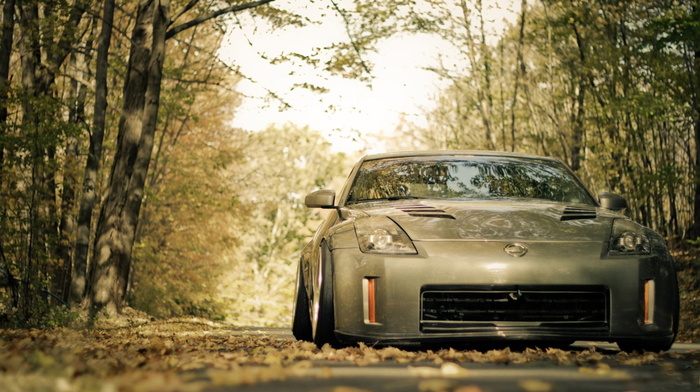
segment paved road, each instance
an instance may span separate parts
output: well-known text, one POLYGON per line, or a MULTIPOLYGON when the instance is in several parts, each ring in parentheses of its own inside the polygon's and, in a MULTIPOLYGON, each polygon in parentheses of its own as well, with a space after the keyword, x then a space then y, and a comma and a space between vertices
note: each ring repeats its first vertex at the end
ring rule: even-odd
MULTIPOLYGON (((392 362, 385 362, 368 366, 358 367, 346 362, 315 362, 313 367, 299 370, 296 375, 282 382, 259 383, 255 385, 212 389, 210 391, 225 391, 276 392, 280 391, 347 392, 376 391, 463 392, 499 392, 510 391, 543 392, 572 391, 579 392, 600 391, 623 392, 629 391, 644 392, 665 392, 700 391, 700 362, 696 353, 700 352, 700 344, 676 344, 671 351, 680 355, 672 355, 654 364, 638 366, 557 366, 550 362, 541 362, 521 364, 486 364, 464 363, 457 366, 439 366, 429 363, 403 365, 392 362)), ((619 352, 615 344, 577 342, 568 349, 585 351, 594 346, 598 351, 613 356, 619 352)), ((284 338, 292 337, 287 329, 250 329, 240 332, 246 334, 267 334, 284 338)))

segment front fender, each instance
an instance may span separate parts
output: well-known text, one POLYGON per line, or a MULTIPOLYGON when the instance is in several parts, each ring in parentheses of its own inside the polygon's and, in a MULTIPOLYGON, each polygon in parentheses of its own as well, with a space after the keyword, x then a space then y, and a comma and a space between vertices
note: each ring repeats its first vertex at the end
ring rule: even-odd
POLYGON ((332 227, 328 232, 324 238, 327 242, 331 251, 338 249, 344 249, 359 248, 354 226, 353 221, 348 220, 340 223, 332 227))

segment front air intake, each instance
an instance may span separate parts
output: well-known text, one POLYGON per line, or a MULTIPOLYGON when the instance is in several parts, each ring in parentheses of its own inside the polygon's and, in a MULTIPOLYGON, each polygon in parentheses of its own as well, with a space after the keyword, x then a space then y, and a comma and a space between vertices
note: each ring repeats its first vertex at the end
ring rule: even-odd
POLYGON ((588 208, 572 207, 568 207, 563 210, 560 220, 562 221, 579 220, 592 219, 596 219, 597 215, 596 211, 594 209, 588 208))
POLYGON ((421 205, 409 205, 405 206, 396 207, 397 209, 402 211, 411 216, 416 217, 436 218, 455 219, 454 216, 440 209, 434 207, 421 205))

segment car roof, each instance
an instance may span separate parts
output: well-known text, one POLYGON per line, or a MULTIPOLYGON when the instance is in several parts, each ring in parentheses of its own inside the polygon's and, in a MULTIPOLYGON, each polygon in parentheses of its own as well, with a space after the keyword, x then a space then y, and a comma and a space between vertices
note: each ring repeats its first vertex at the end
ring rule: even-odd
POLYGON ((555 161, 559 161, 558 159, 551 157, 547 157, 529 154, 509 152, 478 150, 425 150, 421 151, 403 151, 391 152, 367 155, 362 158, 361 161, 376 160, 380 159, 397 158, 423 157, 430 156, 473 156, 496 157, 527 158, 525 159, 543 159, 555 161))

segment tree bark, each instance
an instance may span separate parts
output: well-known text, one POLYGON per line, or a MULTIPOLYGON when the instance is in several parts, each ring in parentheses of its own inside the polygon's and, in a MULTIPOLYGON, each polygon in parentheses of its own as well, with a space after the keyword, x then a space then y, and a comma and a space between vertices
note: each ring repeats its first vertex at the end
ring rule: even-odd
POLYGON ((39 9, 36 3, 20 6, 20 23, 23 33, 20 40, 21 84, 23 91, 21 104, 22 108, 22 127, 26 130, 25 135, 28 141, 28 159, 31 171, 27 196, 29 229, 27 234, 28 242, 24 258, 18 263, 21 279, 20 288, 19 313, 24 321, 29 320, 35 311, 36 288, 47 244, 48 225, 56 209, 52 199, 49 195, 50 189, 46 166, 47 144, 42 142, 40 122, 38 116, 37 103, 49 94, 46 75, 39 71, 41 62, 41 45, 38 39, 39 9))
MULTIPOLYGON (((700 235, 700 104, 698 103, 696 98, 695 107, 694 135, 695 147, 695 165, 694 170, 695 174, 694 197, 694 207, 693 224, 689 233, 690 239, 697 239, 700 235)), ((700 55, 700 51, 695 53, 695 78, 700 79, 700 55)), ((700 93, 700 81, 696 79, 695 94, 697 98, 700 93)))
MULTIPOLYGON (((689 75, 689 79, 692 85, 691 100, 695 117, 694 122, 695 161, 694 174, 695 172, 694 199, 694 205, 693 224, 688 234, 689 239, 697 239, 700 235, 700 47, 693 48, 692 70, 689 75)), ((691 7, 694 14, 700 12, 700 1, 698 1, 691 7)))
POLYGON ((131 254, 143 194, 143 190, 153 144, 159 101, 161 76, 165 49, 165 36, 169 15, 169 0, 142 0, 139 5, 136 22, 132 36, 132 44, 124 93, 124 100, 119 127, 118 143, 107 192, 96 230, 95 244, 86 305, 92 314, 104 309, 111 313, 119 312, 126 294, 131 254))
MULTIPOLYGON (((58 256, 62 261, 61 270, 55 277, 52 291, 67 300, 68 298, 72 276, 72 263, 75 249, 73 245, 76 231, 76 218, 75 214, 76 196, 76 189, 78 182, 77 164, 80 153, 81 140, 76 136, 71 134, 66 137, 65 145, 63 177, 63 189, 61 201, 61 214, 59 226, 60 237, 58 247, 59 252, 58 256)), ((85 124, 85 104, 87 97, 87 86, 76 79, 70 80, 70 100, 68 117, 71 124, 85 124)), ((87 64, 90 51, 92 51, 90 40, 87 45, 83 59, 87 64)), ((70 59, 72 68, 78 69, 78 60, 74 54, 70 59)))
MULTIPOLYGON (((0 31, 0 73, 0 139, 4 137, 8 115, 7 99, 9 95, 9 73, 11 56, 14 37, 14 29, 15 21, 14 17, 15 7, 15 0, 5 0, 3 7, 2 27, 0 31)), ((12 306, 17 307, 17 283, 12 274, 3 250, 5 240, 4 235, 0 237, 0 264, 5 270, 9 277, 11 294, 13 299, 12 306)), ((4 169, 5 167, 5 147, 0 143, 0 192, 4 193, 5 181, 4 169)), ((6 219, 6 211, 7 207, 4 202, 0 204, 0 230, 5 230, 7 224, 6 219)))
MULTIPOLYGON (((168 30, 170 22, 170 0, 140 0, 135 26, 132 35, 132 44, 124 90, 124 101, 120 120, 117 147, 105 198, 96 229, 95 243, 84 305, 92 316, 103 309, 111 313, 120 312, 127 290, 131 265, 131 254, 136 232, 153 145, 156 128, 166 39, 180 32, 223 14, 253 8, 274 0, 267 0, 247 3, 222 9, 197 18, 168 30)), ((179 18, 184 12, 175 13, 179 18)), ((187 6, 195 4, 194 0, 187 6)))
MULTIPOLYGON (((7 120, 8 112, 6 101, 8 94, 7 90, 9 87, 9 73, 14 34, 14 22, 15 0, 5 0, 3 7, 3 15, 0 42, 0 124, 4 124, 7 120)), ((3 167, 4 159, 4 149, 0 147, 0 168, 3 167)), ((2 178, 0 175, 0 187, 2 184, 2 178)), ((0 126, 0 130, 4 129, 0 126)))
MULTIPOLYGON (((60 29, 49 22, 46 16, 58 11, 49 4, 40 9, 38 2, 25 2, 15 6, 19 14, 18 22, 22 32, 20 36, 21 84, 22 90, 21 99, 22 128, 29 143, 26 152, 31 173, 27 199, 29 226, 27 247, 24 258, 18 264, 21 274, 21 296, 18 305, 22 316, 26 321, 37 311, 34 301, 40 287, 44 287, 43 276, 59 277, 71 267, 68 259, 63 265, 47 262, 58 257, 64 249, 59 240, 58 205, 56 156, 59 139, 52 134, 57 129, 52 127, 50 119, 60 119, 55 110, 50 109, 55 102, 55 81, 61 67, 72 52, 77 30, 88 5, 88 0, 76 0, 73 5, 64 4, 68 17, 60 29)), ((61 285, 56 279, 49 284, 61 285)), ((14 12, 10 9, 4 19, 14 12)))
MULTIPOLYGON (((516 49, 516 68, 515 70, 513 92, 510 111, 511 111, 510 126, 510 151, 516 151, 516 109, 521 76, 524 78, 526 70, 526 66, 524 61, 523 52, 525 33, 527 2, 526 0, 522 0, 521 5, 521 9, 518 39, 516 49)), ((506 143, 504 136, 503 144, 505 147, 506 143)))
POLYGON ((484 129, 483 142, 486 149, 492 150, 496 148, 497 142, 497 137, 493 129, 492 121, 493 113, 493 94, 491 86, 491 62, 489 50, 486 40, 485 22, 484 18, 482 1, 478 0, 475 5, 475 9, 479 16, 478 37, 474 37, 473 27, 471 22, 472 12, 471 6, 464 0, 460 1, 461 17, 463 21, 463 25, 465 37, 466 53, 472 68, 470 77, 472 86, 474 88, 478 102, 478 108, 484 129))
POLYGON ((115 4, 114 0, 105 0, 104 4, 101 30, 98 42, 96 65, 96 80, 93 122, 88 154, 83 182, 83 189, 78 214, 75 253, 73 263, 73 269, 70 294, 69 298, 72 303, 80 303, 84 298, 86 283, 90 235, 93 211, 97 202, 96 186, 100 165, 105 130, 108 88, 107 83, 108 60, 113 26, 115 4))

